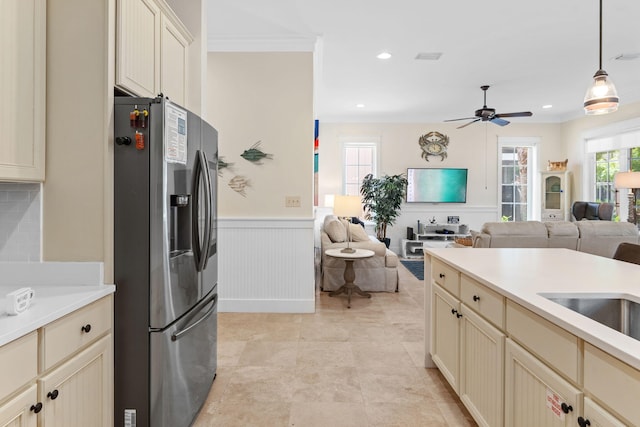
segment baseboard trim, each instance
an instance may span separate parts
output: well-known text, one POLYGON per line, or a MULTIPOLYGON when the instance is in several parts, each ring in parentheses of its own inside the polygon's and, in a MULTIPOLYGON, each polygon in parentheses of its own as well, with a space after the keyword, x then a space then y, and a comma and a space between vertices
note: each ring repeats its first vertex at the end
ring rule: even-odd
POLYGON ((315 313, 315 299, 305 300, 276 300, 254 299, 220 299, 218 302, 218 312, 234 312, 257 313, 315 313))

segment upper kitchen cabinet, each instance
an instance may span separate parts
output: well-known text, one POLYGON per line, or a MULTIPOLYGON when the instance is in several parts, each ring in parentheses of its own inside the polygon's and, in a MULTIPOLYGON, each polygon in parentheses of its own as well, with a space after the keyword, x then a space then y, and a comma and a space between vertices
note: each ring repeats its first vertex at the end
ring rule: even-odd
POLYGON ((46 0, 3 0, 0 18, 0 50, 2 58, 0 70, 0 130, 0 181, 43 181, 45 176, 44 161, 45 157, 46 65, 46 0))
POLYGON ((186 105, 186 81, 188 61, 188 48, 194 38, 167 4, 162 0, 117 0, 117 19, 116 86, 122 90, 133 95, 153 97, 161 93, 178 104, 186 105))

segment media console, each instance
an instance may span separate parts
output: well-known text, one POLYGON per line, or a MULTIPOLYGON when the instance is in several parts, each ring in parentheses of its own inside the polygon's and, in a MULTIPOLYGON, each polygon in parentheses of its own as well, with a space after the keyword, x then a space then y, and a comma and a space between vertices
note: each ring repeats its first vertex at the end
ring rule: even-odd
POLYGON ((401 245, 401 257, 408 259, 414 258, 419 259, 423 259, 423 248, 428 247, 446 247, 449 243, 453 242, 456 237, 468 237, 468 225, 464 224, 427 224, 422 227, 424 232, 419 234, 415 234, 413 239, 403 239, 401 245))

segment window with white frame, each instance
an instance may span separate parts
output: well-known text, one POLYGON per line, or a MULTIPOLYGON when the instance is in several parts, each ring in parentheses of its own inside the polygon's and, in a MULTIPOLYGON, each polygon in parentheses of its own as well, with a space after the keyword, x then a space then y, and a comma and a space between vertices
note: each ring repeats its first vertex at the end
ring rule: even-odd
POLYGON ((345 195, 359 195, 362 181, 365 176, 370 173, 376 176, 377 172, 377 150, 378 144, 375 142, 343 142, 343 191, 345 195))
POLYGON ((538 138, 499 138, 499 162, 499 202, 502 221, 526 221, 532 219, 534 200, 534 176, 537 154, 538 138))

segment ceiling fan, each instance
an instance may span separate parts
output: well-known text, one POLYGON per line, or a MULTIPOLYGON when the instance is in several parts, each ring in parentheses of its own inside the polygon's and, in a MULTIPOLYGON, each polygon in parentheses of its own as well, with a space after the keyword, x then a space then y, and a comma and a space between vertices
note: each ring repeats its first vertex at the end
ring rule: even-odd
POLYGON ((528 117, 533 116, 531 112, 496 113, 494 108, 488 108, 486 104, 486 93, 490 86, 485 85, 480 87, 484 93, 484 104, 482 108, 475 111, 475 116, 473 117, 446 120, 444 122, 464 120, 471 120, 471 121, 456 128, 458 129, 463 128, 478 121, 489 121, 500 126, 504 126, 511 123, 503 118, 508 117, 528 117))

